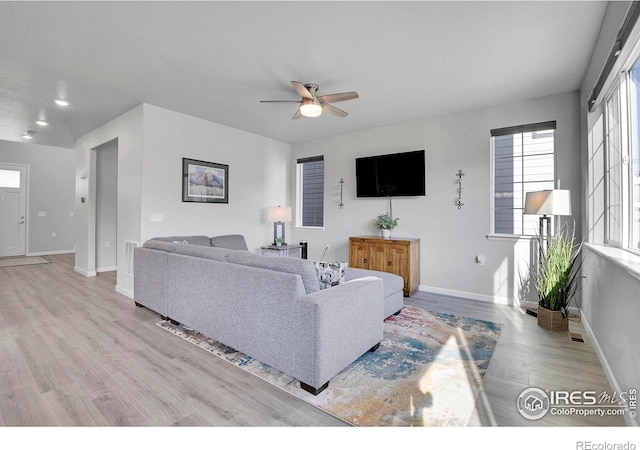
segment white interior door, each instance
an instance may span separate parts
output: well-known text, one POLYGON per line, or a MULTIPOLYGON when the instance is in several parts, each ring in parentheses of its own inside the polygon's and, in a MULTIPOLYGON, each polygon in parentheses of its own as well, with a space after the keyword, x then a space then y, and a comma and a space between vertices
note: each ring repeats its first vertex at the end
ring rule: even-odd
POLYGON ((26 166, 8 165, 0 164, 0 256, 17 256, 26 254, 26 166))

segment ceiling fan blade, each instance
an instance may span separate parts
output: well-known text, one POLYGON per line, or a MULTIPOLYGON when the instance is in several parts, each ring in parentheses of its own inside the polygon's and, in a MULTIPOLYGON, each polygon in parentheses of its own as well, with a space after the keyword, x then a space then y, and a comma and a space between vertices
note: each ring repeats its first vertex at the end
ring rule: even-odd
POLYGON ((313 99, 313 96, 306 87, 302 83, 295 81, 291 81, 291 83, 299 95, 304 98, 309 99, 313 99))
POLYGON ((300 103, 300 100, 260 100, 260 103, 300 103))
POLYGON ((318 98, 327 103, 332 103, 344 101, 351 100, 359 98, 358 92, 346 92, 344 93, 329 94, 327 95, 321 96, 318 98))
POLYGON ((303 117, 299 108, 298 108, 296 112, 293 116, 292 119, 299 119, 303 117))
POLYGON ((339 117, 345 117, 349 114, 348 113, 332 105, 324 103, 322 106, 322 110, 325 112, 335 115, 339 117))

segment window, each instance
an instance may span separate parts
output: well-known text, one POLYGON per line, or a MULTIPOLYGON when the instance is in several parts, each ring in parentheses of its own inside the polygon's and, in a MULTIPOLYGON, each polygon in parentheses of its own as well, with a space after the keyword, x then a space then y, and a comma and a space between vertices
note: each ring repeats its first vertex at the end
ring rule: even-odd
POLYGON ((0 169, 0 187, 11 188, 20 188, 20 171, 16 170, 10 170, 0 169))
POLYGON ((623 178, 622 155, 621 120, 620 101, 620 86, 617 86, 606 101, 605 110, 605 138, 606 158, 606 217, 607 243, 618 246, 622 245, 623 212, 621 199, 623 190, 622 182, 623 178))
POLYGON ((629 108, 631 111, 630 117, 631 138, 629 155, 630 159, 630 184, 629 188, 630 194, 630 217, 631 221, 629 249, 640 253, 640 59, 635 62, 630 72, 629 94, 629 108))
POLYGON ((555 172, 554 141, 556 125, 555 121, 491 130, 493 178, 493 212, 492 223, 493 233, 498 235, 533 236, 538 232, 538 215, 524 215, 524 201, 526 192, 554 189, 555 172))
POLYGON ((589 238, 590 242, 601 243, 640 253, 640 59, 636 54, 636 58, 626 65, 624 70, 612 80, 612 86, 598 108, 602 115, 593 125, 590 131, 590 151, 602 153, 604 157, 594 157, 589 159, 589 225, 590 229, 589 238), (605 229, 603 234, 598 231, 601 214, 604 215, 605 229), (604 192, 599 186, 604 184, 604 192), (605 183, 600 182, 602 176, 605 183), (604 150, 600 151, 602 145, 604 150))
POLYGON ((296 225, 299 227, 308 227, 319 228, 323 227, 324 183, 324 161, 323 156, 298 159, 297 164, 297 180, 296 225))

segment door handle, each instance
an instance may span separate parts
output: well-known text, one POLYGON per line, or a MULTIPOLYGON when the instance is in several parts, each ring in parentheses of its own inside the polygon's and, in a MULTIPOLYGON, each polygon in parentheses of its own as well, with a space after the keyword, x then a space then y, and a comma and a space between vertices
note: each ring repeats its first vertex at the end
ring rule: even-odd
POLYGON ((18 224, 23 224, 26 222, 23 220, 21 221, 19 221, 18 224))

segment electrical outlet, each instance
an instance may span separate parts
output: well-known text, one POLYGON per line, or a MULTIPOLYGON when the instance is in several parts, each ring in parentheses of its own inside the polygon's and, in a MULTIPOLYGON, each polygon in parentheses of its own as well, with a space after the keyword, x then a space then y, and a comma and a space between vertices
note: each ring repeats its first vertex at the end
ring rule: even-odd
POLYGON ((328 242, 325 247, 327 251, 328 250, 330 249, 330 245, 328 242))
POLYGON ((51 235, 52 238, 55 238, 56 236, 56 232, 52 232, 51 235))
POLYGON ((104 248, 109 248, 110 246, 110 241, 105 241, 104 246, 106 247, 104 248))

